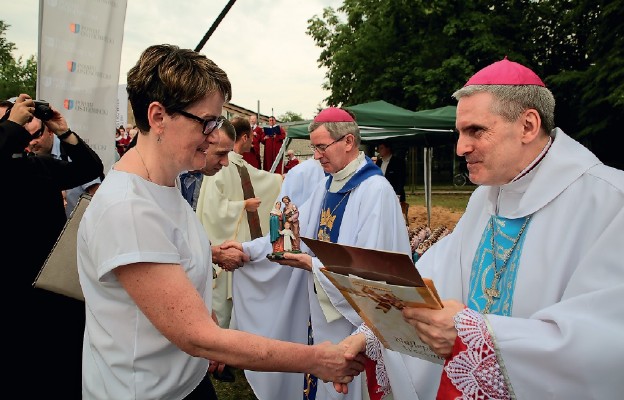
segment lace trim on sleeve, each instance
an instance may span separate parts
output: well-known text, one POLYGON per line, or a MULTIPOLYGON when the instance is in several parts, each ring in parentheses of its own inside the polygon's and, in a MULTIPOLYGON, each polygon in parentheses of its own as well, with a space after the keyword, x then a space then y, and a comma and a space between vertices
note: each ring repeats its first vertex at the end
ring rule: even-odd
POLYGON ((494 344, 483 315, 473 310, 467 308, 455 315, 454 320, 458 335, 462 342, 467 346, 467 350, 461 352, 453 357, 444 368, 448 376, 454 386, 463 393, 461 399, 513 399, 508 387, 500 364, 497 359, 494 344))
POLYGON ((353 334, 364 333, 366 340, 366 348, 365 353, 368 358, 376 362, 375 373, 378 384, 383 397, 391 393, 391 389, 389 380, 385 366, 381 349, 382 345, 369 327, 362 323, 353 334))

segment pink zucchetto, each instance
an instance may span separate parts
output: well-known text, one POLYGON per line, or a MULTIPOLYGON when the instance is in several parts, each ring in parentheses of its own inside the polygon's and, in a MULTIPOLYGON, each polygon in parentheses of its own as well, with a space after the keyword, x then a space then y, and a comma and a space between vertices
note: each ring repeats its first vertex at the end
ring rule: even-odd
POLYGON ((323 110, 312 120, 316 123, 329 122, 355 122, 354 118, 350 114, 344 110, 339 108, 334 107, 330 107, 323 110))
POLYGON ((539 77, 530 69, 518 63, 510 61, 506 57, 502 60, 494 63, 482 69, 473 75, 464 86, 479 85, 533 85, 545 87, 545 85, 539 77))

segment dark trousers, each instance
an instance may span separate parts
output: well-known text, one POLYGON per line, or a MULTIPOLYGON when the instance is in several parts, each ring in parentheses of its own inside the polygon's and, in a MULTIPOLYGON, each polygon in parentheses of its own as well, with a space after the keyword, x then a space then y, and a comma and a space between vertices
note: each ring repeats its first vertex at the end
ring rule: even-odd
POLYGON ((211 381, 210 374, 207 373, 202 381, 184 400, 218 400, 217 394, 211 381))

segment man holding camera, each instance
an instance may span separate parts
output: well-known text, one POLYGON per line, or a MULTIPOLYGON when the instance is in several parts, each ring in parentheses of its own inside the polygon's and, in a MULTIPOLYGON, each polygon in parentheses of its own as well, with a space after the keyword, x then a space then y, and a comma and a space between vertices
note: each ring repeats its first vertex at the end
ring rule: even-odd
POLYGON ((84 328, 84 306, 81 302, 55 293, 33 288, 32 284, 63 228, 66 220, 62 191, 85 183, 103 174, 103 164, 98 155, 70 129, 63 115, 44 102, 36 102, 24 93, 12 100, 0 119, 0 181, 3 185, 0 207, 4 212, 3 222, 4 234, 2 255, 5 287, 3 303, 8 315, 7 326, 8 342, 15 350, 9 354, 9 382, 15 382, 26 375, 35 380, 36 384, 23 386, 22 397, 31 398, 81 398, 81 353, 84 328), (46 128, 57 136, 71 162, 25 152, 33 136, 24 126, 35 118, 41 119, 46 128))
MULTIPOLYGON (((47 128, 43 121, 36 117, 24 127, 31 133, 32 138, 26 150, 38 156, 46 156, 67 161, 72 161, 60 145, 61 141, 49 128, 47 128)), ((100 176, 90 181, 70 189, 64 191, 65 201, 66 199, 65 210, 68 219, 76 206, 82 194, 87 194, 93 196, 101 183, 104 176, 100 176)))

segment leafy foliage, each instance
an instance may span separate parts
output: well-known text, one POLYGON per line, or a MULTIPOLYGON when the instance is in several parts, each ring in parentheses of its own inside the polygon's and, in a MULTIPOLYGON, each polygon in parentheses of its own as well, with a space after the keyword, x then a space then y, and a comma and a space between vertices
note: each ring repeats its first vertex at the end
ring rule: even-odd
POLYGON ((14 43, 7 41, 5 33, 10 26, 0 19, 0 99, 3 100, 24 93, 30 94, 33 97, 36 93, 37 65, 34 55, 25 60, 21 56, 16 60, 11 53, 16 49, 14 43))
POLYGON ((296 113, 292 111, 287 111, 283 114, 277 117, 277 119, 282 122, 288 122, 303 121, 303 117, 299 114, 296 113))
POLYGON ((324 100, 331 105, 352 105, 375 100, 383 100, 413 110, 427 109, 455 104, 451 96, 474 72, 506 56, 531 68, 542 77, 557 99, 557 125, 592 149, 605 163, 624 169, 624 160, 618 160, 612 142, 620 140, 624 112, 624 0, 439 0, 432 2, 417 0, 346 0, 339 9, 325 8, 322 15, 309 18, 307 33, 321 49, 318 64, 327 68, 325 87, 331 94, 324 100))

